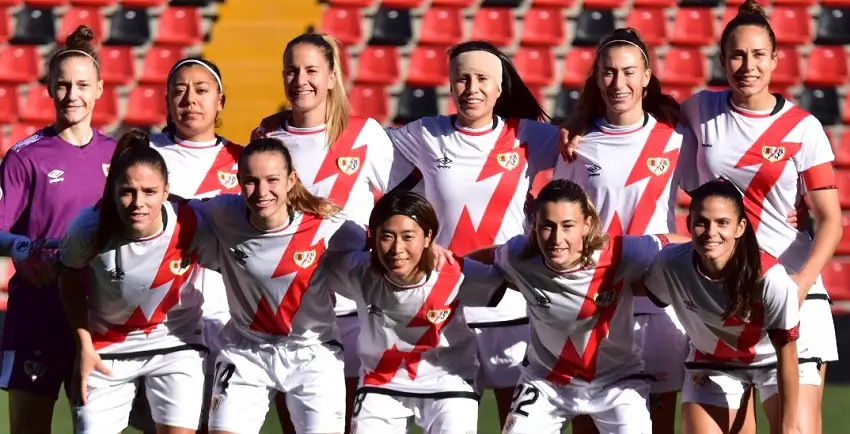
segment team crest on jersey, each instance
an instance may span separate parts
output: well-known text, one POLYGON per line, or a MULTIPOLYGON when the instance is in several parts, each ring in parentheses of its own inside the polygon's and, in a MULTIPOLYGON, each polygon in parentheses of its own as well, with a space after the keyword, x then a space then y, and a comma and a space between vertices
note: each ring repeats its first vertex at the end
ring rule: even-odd
POLYGON ((182 260, 172 260, 169 264, 170 271, 176 276, 180 276, 186 273, 190 267, 192 262, 187 259, 182 260))
POLYGON ((341 157, 337 159, 337 164, 340 170, 347 175, 351 175, 357 172, 360 166, 361 162, 359 157, 341 157))
POLYGON ((519 165, 520 158, 518 152, 509 152, 498 154, 496 157, 498 164, 507 170, 512 170, 519 165))
POLYGON ((607 307, 611 305, 614 301, 616 294, 615 290, 609 290, 605 291, 601 291, 597 293, 594 297, 594 302, 597 306, 602 307, 607 307))
POLYGON ((447 320, 451 313, 452 309, 450 308, 443 309, 433 309, 428 311, 426 315, 428 321, 437 326, 447 320))
POLYGON ((110 165, 109 163, 104 163, 106 164, 102 164, 102 169, 105 176, 108 176, 110 165))
POLYGON ((218 171, 218 179, 222 186, 226 189, 232 189, 238 185, 238 179, 237 174, 230 172, 222 171, 218 171))
POLYGON ((647 166, 651 173, 657 176, 662 175, 668 171, 670 166, 670 160, 667 158, 660 157, 656 158, 647 158, 647 166))
POLYGON ((316 250, 311 250, 309 251, 298 251, 294 253, 293 259, 296 265, 301 268, 306 269, 310 267, 317 259, 317 254, 316 250))
POLYGON ((785 147, 779 146, 762 146, 762 155, 764 159, 772 163, 778 162, 782 160, 785 155, 786 150, 785 147))

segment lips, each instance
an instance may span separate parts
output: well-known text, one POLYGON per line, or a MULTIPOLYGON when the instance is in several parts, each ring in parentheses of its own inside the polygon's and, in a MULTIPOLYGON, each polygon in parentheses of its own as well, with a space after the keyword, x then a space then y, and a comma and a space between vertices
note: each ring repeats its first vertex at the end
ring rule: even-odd
POLYGON ((608 94, 612 101, 613 102, 617 103, 618 102, 627 102, 629 95, 630 97, 630 93, 626 92, 622 92, 612 93, 609 92, 608 94))

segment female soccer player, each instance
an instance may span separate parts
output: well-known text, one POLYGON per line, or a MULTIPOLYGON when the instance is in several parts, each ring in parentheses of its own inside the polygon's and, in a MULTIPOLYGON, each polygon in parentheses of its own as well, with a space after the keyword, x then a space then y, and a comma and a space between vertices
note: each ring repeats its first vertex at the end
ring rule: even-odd
MULTIPOLYGON (((443 228, 436 236, 437 243, 460 255, 507 241, 510 237, 524 232, 524 203, 531 184, 538 172, 553 168, 558 157, 559 131, 557 127, 536 121, 549 118, 524 83, 507 56, 488 43, 475 41, 458 44, 449 52, 451 95, 458 110, 457 115, 424 118, 387 132, 399 152, 422 172, 426 198, 433 203, 443 228)), ((528 320, 524 301, 518 293, 510 291, 496 308, 472 307, 463 309, 467 322, 476 332, 481 371, 476 383, 478 387, 494 389, 502 424, 510 410, 510 403, 528 341, 528 320)))
POLYGON ((159 433, 188 434, 197 431, 203 399, 204 373, 204 343, 202 313, 202 294, 196 289, 198 244, 203 238, 195 211, 187 205, 168 202, 169 187, 167 168, 161 155, 151 147, 149 135, 140 131, 132 131, 122 136, 112 159, 103 197, 96 207, 84 210, 71 225, 63 242, 60 259, 64 267, 60 276, 60 289, 68 318, 77 335, 79 376, 77 433, 122 432, 127 426, 138 382, 143 380, 153 420, 159 433))
POLYGON ((363 251, 327 256, 322 266, 331 273, 330 286, 348 295, 356 302, 361 325, 358 350, 364 370, 355 404, 352 432, 369 433, 407 433, 410 418, 427 433, 464 433, 477 431, 479 394, 473 384, 478 368, 474 334, 458 311, 460 305, 486 306, 504 294, 504 279, 495 268, 465 258, 436 271, 434 261, 434 236, 440 231, 436 212, 424 197, 412 192, 392 192, 378 200, 371 214, 369 226, 371 252, 363 251))
MULTIPOLYGON (((578 116, 589 121, 584 126, 587 132, 576 152, 576 159, 568 164, 559 158, 553 177, 572 180, 583 187, 598 210, 604 231, 610 234, 644 235, 676 231, 674 210, 679 177, 676 168, 683 137, 692 138, 687 126, 678 126, 679 106, 673 98, 662 93, 661 84, 652 71, 646 46, 633 28, 622 28, 614 31, 600 43, 591 73, 585 83, 576 110, 578 116)), ((684 364, 688 349, 687 339, 672 309, 663 310, 657 307, 645 297, 635 297, 635 340, 642 351, 646 372, 656 379, 650 382, 652 430, 654 434, 674 434, 677 394, 681 390, 685 372, 684 364)), ((597 432, 588 417, 580 417, 573 421, 573 429, 580 433, 597 432)))
POLYGON ((711 181, 693 191, 688 221, 692 242, 668 247, 658 255, 644 279, 649 296, 660 305, 673 307, 689 335, 692 349, 687 363, 688 373, 683 392, 683 433, 690 434, 732 432, 737 410, 748 399, 745 395, 750 386, 757 388, 773 433, 799 433, 796 418, 800 376, 817 376, 817 367, 811 363, 799 365, 796 341, 799 335, 798 300, 796 284, 774 257, 760 251, 753 226, 745 211, 744 199, 734 185, 725 181, 711 181))
POLYGON ((569 180, 556 179, 543 188, 535 201, 533 227, 530 235, 519 235, 495 249, 495 263, 526 299, 530 318, 531 342, 520 382, 515 393, 511 413, 503 432, 518 434, 556 434, 577 415, 586 414, 592 417, 601 432, 615 434, 647 433, 652 429, 647 404, 649 386, 640 355, 633 346, 633 308, 632 283, 638 281, 667 240, 684 242, 688 239, 673 234, 634 236, 606 234, 600 230, 602 222, 589 198, 579 185, 569 180))
POLYGON ((75 356, 74 338, 66 319, 56 286, 52 255, 41 247, 56 248, 69 223, 84 208, 92 205, 100 198, 116 142, 91 126, 92 112, 103 88, 93 31, 81 25, 66 38, 64 45, 50 58, 47 69, 49 94, 54 99, 56 122, 10 148, 0 168, 0 254, 12 257, 17 272, 10 281, 9 303, 1 345, 3 362, 0 366, 0 387, 9 391, 9 401, 11 433, 50 432, 54 404, 63 383, 67 394, 72 390, 69 383, 75 356))

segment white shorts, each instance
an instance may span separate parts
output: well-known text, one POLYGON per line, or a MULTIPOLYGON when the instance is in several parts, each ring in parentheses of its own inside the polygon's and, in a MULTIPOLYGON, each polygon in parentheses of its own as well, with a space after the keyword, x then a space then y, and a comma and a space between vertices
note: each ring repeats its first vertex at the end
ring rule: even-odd
POLYGON ((292 423, 299 434, 330 433, 343 433, 345 425, 345 390, 341 349, 337 346, 324 344, 308 346, 296 346, 289 343, 259 343, 242 336, 234 327, 225 327, 221 335, 223 346, 216 365, 215 383, 210 407, 209 430, 245 433, 258 433, 264 423, 270 403, 277 392, 284 392, 292 423))
POLYGON ((82 434, 119 433, 128 427, 129 417, 136 394, 137 382, 143 380, 152 418, 156 424, 190 429, 194 430, 198 429, 203 399, 204 375, 203 371, 204 356, 196 350, 184 350, 171 353, 142 358, 114 360, 103 360, 104 364, 112 371, 112 376, 107 376, 95 371, 88 378, 88 401, 86 405, 77 408, 77 433, 82 434))
POLYGON ((337 325, 340 331, 340 336, 343 347, 344 372, 345 378, 359 378, 360 372, 360 360, 358 352, 358 342, 360 330, 360 324, 359 319, 356 315, 354 316, 337 317, 337 325))
POLYGON ((577 416, 583 414, 589 415, 594 421, 601 434, 650 434, 652 429, 648 404, 649 386, 648 381, 640 379, 627 379, 611 385, 594 387, 555 384, 549 381, 533 378, 529 373, 524 373, 514 395, 510 413, 503 429, 504 434, 560 434, 564 426, 577 416))
POLYGON ((471 397, 449 397, 437 399, 428 397, 394 396, 389 394, 372 392, 359 392, 355 401, 350 434, 407 434, 410 419, 426 433, 431 434, 475 434, 477 430, 479 402, 471 397))
MULTIPOLYGON (((752 385, 758 390, 761 403, 778 393, 777 369, 773 368, 763 368, 761 369, 740 369, 724 371, 701 369, 687 369, 687 379, 684 385, 682 395, 682 402, 698 403, 736 410, 740 408, 742 398, 747 389, 752 385)), ((804 363, 799 365, 799 371, 800 385, 820 386, 821 382, 816 363, 804 363)))
POLYGON ((689 340, 678 320, 673 318, 665 311, 655 314, 635 315, 635 343, 640 350, 646 372, 656 379, 650 382, 650 394, 659 394, 681 391, 685 376, 685 364, 689 351, 689 340))
MULTIPOLYGON (((817 358, 822 362, 833 362, 838 360, 838 353, 835 327, 831 307, 828 301, 824 299, 806 299, 800 309, 800 336, 798 342, 798 348, 800 348, 800 359, 817 358)), ((820 278, 815 285, 822 285, 820 278)))
POLYGON ((522 363, 525 357, 530 335, 528 324, 489 327, 472 329, 476 335, 477 350, 480 367, 476 380, 477 389, 492 389, 515 388, 520 378, 522 363))

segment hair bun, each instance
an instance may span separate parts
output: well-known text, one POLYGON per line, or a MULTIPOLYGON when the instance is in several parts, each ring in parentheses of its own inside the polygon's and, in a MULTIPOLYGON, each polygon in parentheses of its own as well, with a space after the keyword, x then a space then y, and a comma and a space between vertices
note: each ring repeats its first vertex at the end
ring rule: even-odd
POLYGON ((767 19, 767 15, 761 6, 757 1, 753 0, 747 0, 739 6, 738 11, 738 15, 755 15, 760 16, 767 19))
POLYGON ((80 50, 90 54, 94 51, 96 36, 92 29, 84 25, 81 25, 67 36, 64 44, 67 49, 71 49, 80 50))

